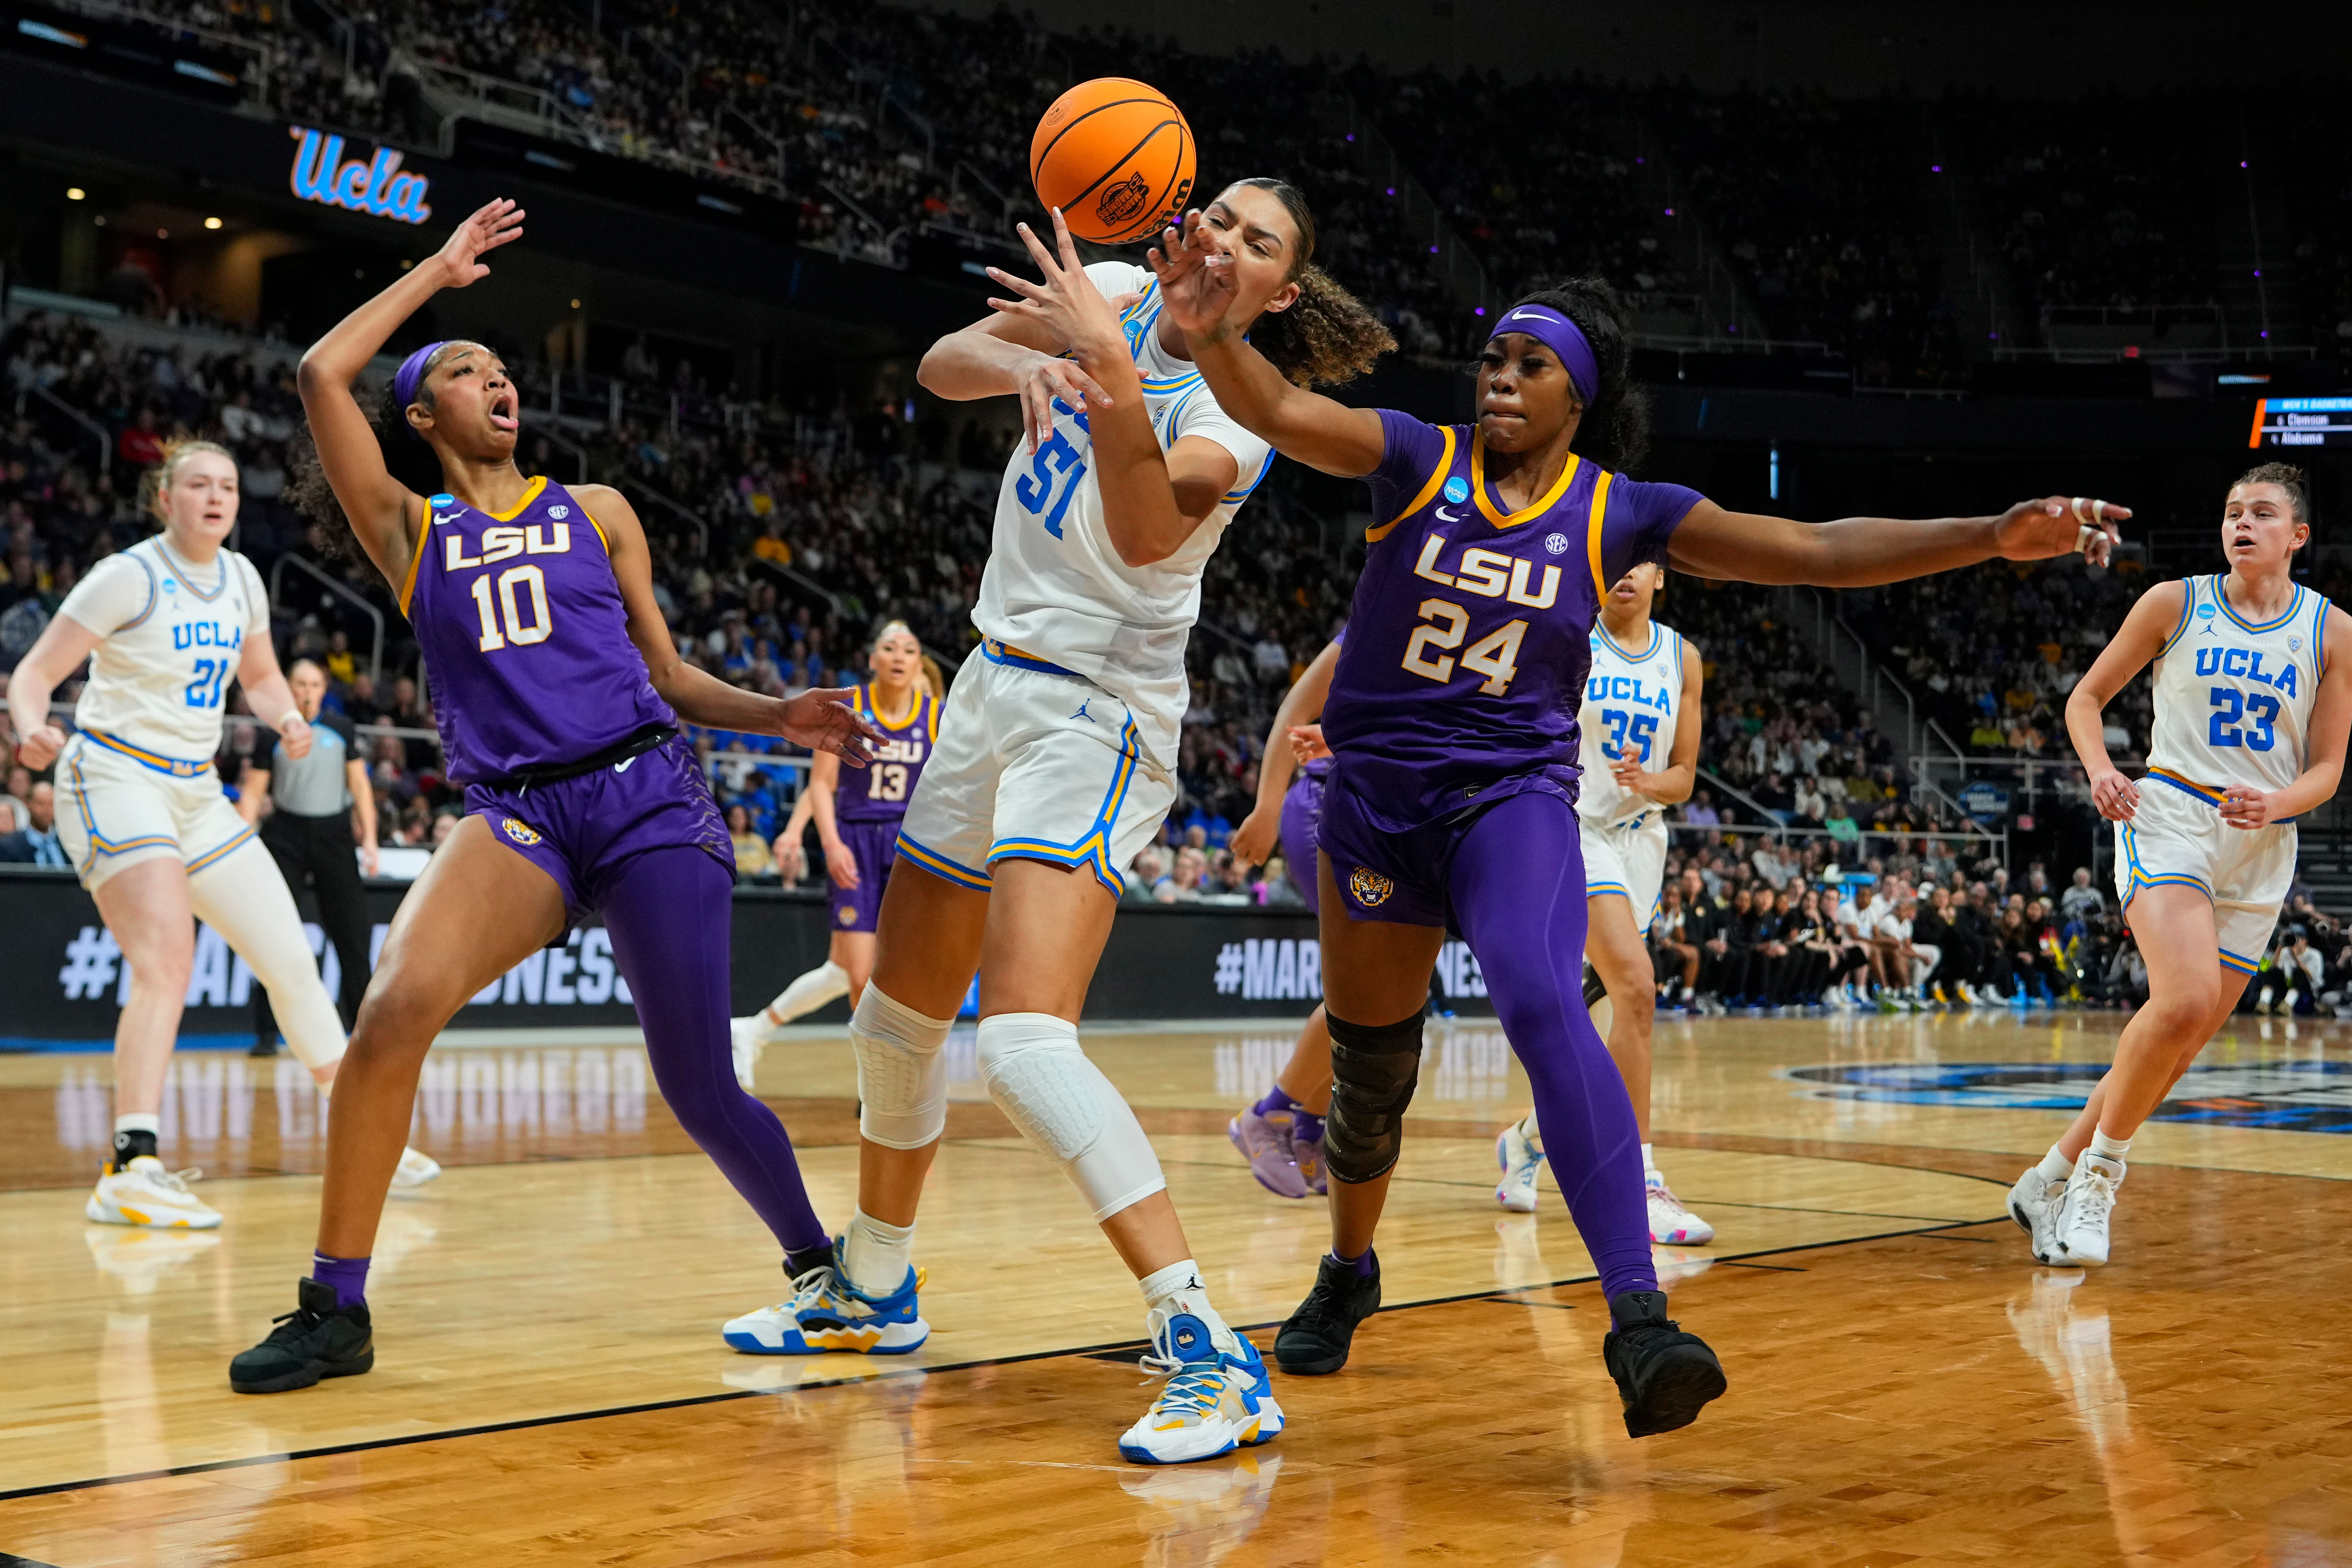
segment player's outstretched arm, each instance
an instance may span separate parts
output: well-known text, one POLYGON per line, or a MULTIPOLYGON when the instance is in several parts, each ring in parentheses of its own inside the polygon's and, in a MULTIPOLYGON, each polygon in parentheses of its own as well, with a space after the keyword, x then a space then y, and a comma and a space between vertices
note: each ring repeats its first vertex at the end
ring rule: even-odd
POLYGON ((1675 568, 1701 577, 1769 584, 1806 584, 1840 588, 1866 587, 1925 576, 1998 559, 2033 560, 2080 552, 2094 564, 2106 564, 2118 533, 2115 525, 2133 516, 2126 507, 2089 498, 2049 497, 2020 503, 2000 516, 1913 521, 1863 517, 1814 525, 1759 515, 1735 514, 1702 498, 1671 537, 1670 561, 1675 568))
POLYGON ((1288 737, 1289 730, 1318 719, 1326 703, 1341 646, 1336 640, 1320 652, 1281 701, 1270 727, 1259 762, 1259 777, 1254 809, 1230 838, 1229 846, 1236 861, 1245 865, 1264 864, 1276 841, 1281 804, 1299 763, 1288 737))
POLYGON ((1385 455, 1384 427, 1376 411, 1352 407, 1294 384, 1243 338, 1242 326, 1230 318, 1234 291, 1228 260, 1195 211, 1148 254, 1148 262, 1162 285, 1163 308, 1186 336, 1188 347, 1219 407, 1282 455, 1331 475, 1359 478, 1377 469, 1385 455))
POLYGON ((362 549, 390 584, 405 582, 415 531, 409 519, 422 516, 419 499, 388 473, 373 426, 352 393, 352 384, 397 329, 443 287, 465 287, 490 272, 479 256, 521 236, 524 214, 511 200, 499 199, 481 207, 458 226, 438 252, 342 319, 303 355, 296 382, 324 473, 362 549))
POLYGON ((615 578, 627 611, 629 637, 644 659, 654 690, 686 721, 709 727, 777 735, 815 751, 832 754, 857 768, 866 766, 881 734, 846 705, 855 688, 816 688, 789 699, 772 698, 731 685, 682 659, 653 593, 649 550, 638 516, 619 491, 602 485, 583 485, 572 492, 608 537, 615 578))
POLYGON ((2138 786, 2117 770, 2104 742, 2103 713, 2106 705, 2160 653, 2167 637, 2181 619, 2185 603, 2186 585, 2178 580, 2158 584, 2135 603, 2116 633, 2069 695, 2065 708, 2066 728, 2091 785, 2095 807, 2108 820, 2130 821, 2139 801, 2138 786))
POLYGON ((2223 821, 2233 827, 2251 830, 2309 812, 2334 797, 2341 783, 2348 737, 2352 737, 2352 615, 2331 605, 2323 641, 2323 676, 2312 713, 2302 773, 2284 789, 2265 792, 2240 785, 2229 789, 2218 809, 2223 821))

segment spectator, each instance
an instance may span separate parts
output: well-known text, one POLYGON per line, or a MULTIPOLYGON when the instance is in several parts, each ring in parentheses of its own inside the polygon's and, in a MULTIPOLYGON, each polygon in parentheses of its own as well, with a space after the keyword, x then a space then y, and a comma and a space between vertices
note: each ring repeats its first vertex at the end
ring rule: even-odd
POLYGON ((47 781, 33 784, 28 803, 28 817, 25 827, 0 838, 0 862, 26 863, 68 870, 71 867, 55 830, 54 788, 47 781))
POLYGON ((775 872, 775 864, 767 842, 755 830, 749 809, 740 802, 729 807, 725 818, 734 851, 736 869, 740 875, 748 878, 764 877, 775 872))
POLYGON ((2086 867, 2078 867, 2074 873, 2071 884, 2060 897, 2060 911, 2068 922, 2095 920, 2105 911, 2105 899, 2094 884, 2092 872, 2086 867))

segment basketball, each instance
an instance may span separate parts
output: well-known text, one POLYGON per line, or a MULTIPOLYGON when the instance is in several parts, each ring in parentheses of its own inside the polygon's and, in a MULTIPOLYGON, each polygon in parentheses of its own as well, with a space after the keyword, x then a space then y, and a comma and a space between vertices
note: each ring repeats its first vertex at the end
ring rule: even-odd
POLYGON ((1192 193, 1197 163, 1193 135, 1181 112, 1166 96, 1141 80, 1105 77, 1082 83, 1065 92, 1045 113, 1032 139, 1030 169, 1034 190, 1046 208, 1060 208, 1073 235, 1101 244, 1132 244, 1156 233, 1184 207, 1192 193))

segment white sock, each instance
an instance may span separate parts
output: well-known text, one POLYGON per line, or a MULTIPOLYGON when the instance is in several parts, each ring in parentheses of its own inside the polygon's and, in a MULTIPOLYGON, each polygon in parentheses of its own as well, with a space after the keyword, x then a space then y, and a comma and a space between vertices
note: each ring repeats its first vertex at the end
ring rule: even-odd
POLYGON ((1239 1354, 1239 1342, 1211 1304, 1195 1260, 1186 1258, 1141 1278, 1139 1282, 1149 1310, 1192 1313, 1207 1325, 1218 1348, 1232 1354, 1239 1354))
POLYGON ((1657 1168, 1654 1156, 1654 1145, 1646 1142, 1641 1145, 1641 1152, 1645 1176, 1657 1175, 1657 1168))
POLYGON ((114 1131, 119 1134, 128 1132, 144 1132, 153 1134, 160 1134, 160 1113, 129 1113, 117 1115, 114 1124, 114 1131))
POLYGON ((2119 1165, 2123 1163, 2132 1140, 2127 1137, 2119 1139, 2112 1137, 2102 1130, 2096 1130, 2088 1153, 2119 1165))
POLYGON ((771 1024, 782 1026, 837 998, 848 995, 849 977, 840 966, 830 961, 796 977, 766 1007, 765 1015, 771 1024))
POLYGON ((2074 1161, 2064 1155, 2059 1145, 2053 1145, 2034 1168, 2045 1182, 2063 1182, 2070 1177, 2074 1168, 2074 1161))
POLYGON ((841 1264, 844 1275, 854 1289, 871 1298, 892 1294, 904 1283, 909 1268, 914 1224, 900 1226, 875 1219, 859 1208, 846 1226, 841 1264))

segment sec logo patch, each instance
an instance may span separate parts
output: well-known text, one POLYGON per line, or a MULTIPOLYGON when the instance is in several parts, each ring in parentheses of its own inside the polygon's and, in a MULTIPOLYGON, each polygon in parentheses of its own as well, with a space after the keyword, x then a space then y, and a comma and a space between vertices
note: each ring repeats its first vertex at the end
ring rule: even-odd
POLYGON ((1394 890, 1393 880, 1358 865, 1350 873, 1348 888, 1350 896, 1360 905, 1368 908, 1376 907, 1391 896, 1394 890))
POLYGON ((1549 554, 1556 556, 1565 553, 1570 547, 1570 540, 1563 534, 1557 531, 1549 535, 1544 541, 1545 548, 1549 554))
POLYGON ((857 911, 855 905, 845 904, 838 907, 836 919, 843 926, 846 927, 854 925, 857 917, 857 911))
POLYGON ((568 507, 558 505, 550 507, 548 513, 551 519, 561 521, 568 517, 570 510, 568 507))
POLYGON ((527 846, 534 846, 542 841, 542 834, 515 818, 508 817, 502 820, 500 826, 503 832, 517 843, 527 846))

